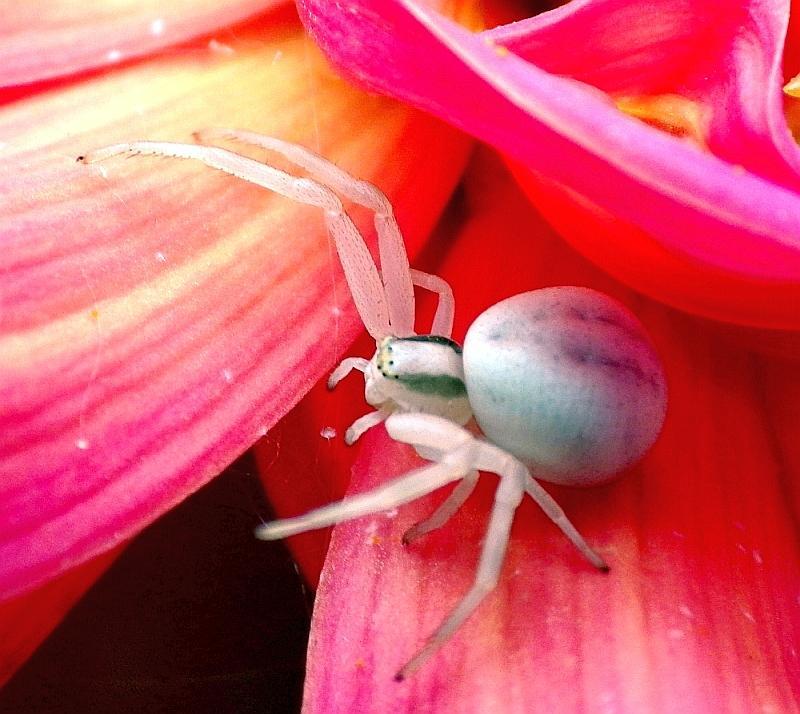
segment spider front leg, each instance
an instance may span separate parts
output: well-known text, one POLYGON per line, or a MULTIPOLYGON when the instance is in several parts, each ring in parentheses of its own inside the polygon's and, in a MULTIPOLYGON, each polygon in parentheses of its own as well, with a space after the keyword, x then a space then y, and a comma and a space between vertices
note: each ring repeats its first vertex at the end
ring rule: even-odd
MULTIPOLYGON (((389 335, 400 338, 415 335, 415 302, 413 285, 437 293, 438 303, 430 332, 434 335, 449 338, 452 332, 454 309, 453 293, 448 283, 440 277, 410 268, 403 238, 396 220, 391 203, 386 195, 371 183, 353 177, 323 157, 304 147, 275 138, 244 130, 230 129, 210 129, 194 134, 197 141, 230 140, 260 147, 277 153, 308 172, 311 178, 350 200, 373 211, 380 259, 380 273, 388 315, 390 332, 379 336, 365 324, 380 348, 381 338, 389 335)), ((370 382, 381 378, 369 370, 369 361, 358 358, 345 358, 329 377, 328 385, 331 389, 353 369, 361 370, 365 376, 368 401, 379 408, 355 421, 346 432, 345 441, 350 445, 370 428, 380 423, 395 409, 404 409, 403 405, 395 400, 383 398, 370 382)), ((347 274, 347 263, 362 259, 353 251, 351 256, 348 242, 337 241, 340 258, 347 274)), ((366 306, 358 308, 361 314, 370 312, 366 306)), ((348 278, 351 290, 358 287, 348 278)))
MULTIPOLYGON (((439 462, 423 466, 368 492, 351 496, 337 503, 330 504, 296 517, 267 523, 258 527, 255 532, 257 537, 264 540, 273 540, 351 520, 362 516, 389 510, 414 500, 461 478, 470 471, 472 439, 467 432, 456 427, 460 433, 448 434, 452 448, 439 462)), ((399 415, 394 415, 388 419, 396 419, 399 415)))
POLYGON ((194 134, 196 139, 204 143, 210 140, 229 140, 263 148, 280 154, 294 164, 308 172, 312 179, 321 183, 355 203, 372 211, 378 240, 381 276, 387 303, 392 334, 399 336, 414 334, 414 297, 408 259, 403 239, 394 215, 391 203, 384 193, 371 183, 352 176, 318 154, 302 146, 276 138, 244 130, 221 128, 203 130, 194 134))
MULTIPOLYGON (((439 294, 439 303, 433 325, 433 333, 448 337, 452 328, 453 300, 451 288, 441 278, 410 269, 404 243, 388 198, 372 184, 349 175, 324 158, 301 146, 251 132, 219 128, 194 134, 200 140, 229 139, 259 146, 277 152, 309 173, 312 178, 299 178, 271 166, 219 147, 165 142, 139 141, 103 147, 78 158, 85 163, 92 163, 127 154, 142 154, 195 160, 216 169, 271 190, 297 202, 322 208, 329 233, 334 241, 353 300, 365 327, 378 344, 387 336, 414 336, 414 283, 439 294), (379 269, 357 228, 345 211, 336 192, 372 210, 378 239, 381 265, 379 269)), ((367 372, 368 361, 347 358, 331 375, 329 386, 333 386, 354 368, 367 372)), ((410 410, 426 408, 414 401, 409 405, 390 398, 367 401, 383 408, 382 415, 394 409, 410 410)), ((367 428, 380 422, 379 413, 366 416, 351 428, 352 442, 367 428)))
MULTIPOLYGON (((229 140, 263 148, 277 153, 308 172, 311 178, 350 200, 373 211, 380 259, 380 275, 383 286, 383 295, 377 294, 377 300, 383 298, 388 312, 389 332, 378 335, 366 319, 365 324, 377 343, 388 334, 400 338, 414 335, 415 312, 414 285, 436 293, 438 302, 430 333, 435 335, 449 338, 452 332, 454 309, 453 293, 448 283, 440 277, 410 268, 403 238, 388 197, 371 183, 353 177, 323 157, 304 147, 272 137, 237 129, 211 129, 195 133, 197 141, 229 140)), ((394 408, 403 408, 393 400, 369 399, 370 403, 380 407, 377 411, 364 415, 351 425, 346 434, 346 442, 351 445, 367 430, 381 422, 394 408)), ((331 375, 327 385, 331 389, 353 369, 363 371, 370 392, 368 361, 357 358, 345 358, 331 375)), ((339 240, 336 245, 347 276, 349 263, 360 263, 368 252, 363 241, 360 251, 354 251, 348 242, 339 240)), ((358 300, 354 291, 354 298, 362 318, 370 313, 369 306, 358 300)), ((359 288, 358 282, 347 277, 352 292, 359 288)), ((376 304, 375 312, 380 312, 381 306, 376 304)), ((337 228, 333 227, 330 232, 334 234, 337 228)), ((371 273, 370 266, 364 266, 371 273)))
POLYGON ((165 142, 138 141, 114 145, 95 150, 77 159, 85 163, 92 163, 120 155, 139 154, 196 160, 206 165, 268 189, 297 202, 323 209, 326 227, 335 244, 352 297, 364 325, 376 341, 394 332, 389 315, 398 308, 388 305, 386 291, 380 274, 367 246, 355 225, 345 211, 338 196, 325 184, 309 178, 299 178, 268 165, 219 147, 165 142))

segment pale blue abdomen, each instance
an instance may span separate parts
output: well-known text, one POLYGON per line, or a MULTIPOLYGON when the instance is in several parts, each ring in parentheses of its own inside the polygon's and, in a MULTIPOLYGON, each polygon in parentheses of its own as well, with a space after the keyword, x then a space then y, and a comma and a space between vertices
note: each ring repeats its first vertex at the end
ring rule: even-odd
POLYGON ((608 296, 583 287, 553 287, 518 295, 496 304, 481 314, 468 330, 464 345, 464 372, 469 400, 477 423, 490 440, 530 464, 534 476, 558 483, 586 485, 605 481, 640 458, 654 442, 662 426, 666 408, 666 385, 660 362, 637 319, 626 308, 608 296))

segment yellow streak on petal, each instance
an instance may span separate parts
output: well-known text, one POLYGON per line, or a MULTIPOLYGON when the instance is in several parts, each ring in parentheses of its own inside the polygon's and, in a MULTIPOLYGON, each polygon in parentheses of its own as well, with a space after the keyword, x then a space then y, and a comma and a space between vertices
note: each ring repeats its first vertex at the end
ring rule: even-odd
MULTIPOLYGON (((152 225, 142 225, 140 217, 170 210, 179 218, 196 185, 250 193, 266 210, 254 209, 248 217, 226 218, 205 205, 195 205, 189 212, 219 221, 219 236, 165 234, 165 243, 184 250, 189 240, 193 250, 172 262, 159 252, 157 269, 125 291, 106 296, 114 288, 98 282, 96 300, 78 302, 40 326, 0 336, 0 362, 8 369, 30 370, 59 358, 77 357, 96 347, 96 329, 102 325, 104 342, 142 325, 167 306, 185 304, 207 280, 223 275, 256 246, 280 256, 286 253, 283 242, 290 238, 294 260, 320 250, 319 232, 290 230, 298 219, 305 220, 314 212, 279 198, 270 203, 270 193, 222 175, 198 163, 169 159, 133 158, 112 160, 90 167, 74 163, 79 154, 109 143, 139 139, 191 141, 191 132, 210 126, 240 126, 309 145, 343 166, 389 190, 400 180, 395 175, 381 176, 391 169, 383 147, 395 140, 407 127, 408 110, 381 98, 366 96, 341 82, 297 25, 238 38, 231 52, 221 56, 208 49, 180 49, 159 59, 36 97, 4 112, 0 124, 0 141, 7 143, 6 156, 27 164, 32 174, 39 172, 58 175, 47 196, 10 196, 10 206, 29 208, 71 200, 81 207, 69 227, 76 235, 87 233, 106 243, 112 233, 120 239, 120 251, 154 229, 152 225)), ((39 245, 44 256, 51 246, 69 245, 62 235, 42 233, 39 245)), ((302 288, 303 273, 286 280, 302 288)))
MULTIPOLYGON (((103 323, 104 339, 108 340, 147 322, 149 318, 170 305, 189 300, 194 292, 209 279, 222 275, 239 261, 248 248, 265 239, 254 232, 246 231, 220 240, 193 255, 191 259, 162 272, 151 281, 138 285, 129 292, 100 302, 88 312, 90 321, 103 323)), ((41 327, 9 334, 0 338, 0 363, 8 365, 21 365, 25 371, 58 358, 76 356, 85 350, 87 345, 87 328, 86 311, 81 309, 60 319, 52 321, 41 327)), ((292 247, 294 255, 304 255, 309 249, 311 236, 293 235, 292 247)))
MULTIPOLYGON (((30 155, 34 168, 44 155, 56 153, 68 168, 79 154, 105 144, 142 139, 191 142, 191 132, 212 126, 236 126, 305 143, 330 157, 329 144, 347 153, 357 133, 375 134, 387 118, 394 123, 406 111, 381 97, 367 96, 348 86, 334 73, 312 42, 295 26, 266 29, 263 35, 253 33, 237 38, 229 53, 221 54, 207 46, 174 49, 172 54, 82 83, 71 89, 52 91, 4 111, 0 126, 0 140, 5 145, 4 156, 9 158, 15 153, 30 155)), ((167 161, 151 165, 151 172, 171 170, 167 161)), ((358 164, 370 164, 370 157, 358 149, 358 164)), ((97 174, 114 170, 109 163, 96 169, 97 174)), ((344 164, 347 154, 331 157, 344 164)), ((378 151, 375 165, 384 159, 378 151)))
POLYGON ((676 94, 652 95, 616 96, 613 101, 621 111, 653 127, 678 138, 685 139, 699 148, 707 151, 707 129, 710 117, 710 109, 704 105, 676 94))
MULTIPOLYGON (((75 357, 94 347, 96 326, 102 325, 104 341, 108 342, 144 324, 170 306, 190 304, 207 283, 231 273, 239 263, 255 254, 273 253, 277 257, 286 254, 285 241, 290 238, 292 263, 303 265, 303 269, 276 276, 284 292, 307 288, 308 274, 313 272, 311 261, 326 253, 320 250, 320 234, 323 230, 321 212, 318 231, 296 230, 297 222, 312 219, 316 209, 301 206, 281 197, 276 197, 262 216, 237 227, 234 231, 193 252, 190 258, 176 264, 164 263, 164 267, 149 281, 138 284, 128 292, 97 302, 87 310, 85 306, 36 328, 3 335, 0 339, 0 364, 19 365, 27 372, 56 359, 75 357)), ((342 164, 357 162, 366 167, 370 164, 370 147, 375 137, 365 132, 339 148, 338 156, 351 157, 342 164)), ((380 119, 382 140, 391 143, 403 129, 403 113, 385 112, 380 119)), ((96 180, 122 182, 136 180, 129 177, 116 175, 121 160, 108 160, 104 175, 96 180)), ((145 172, 166 161, 181 164, 180 160, 137 157, 128 160, 141 162, 145 172)), ((192 172, 198 175, 214 175, 213 169, 189 162, 192 172)), ((252 192, 261 192, 266 196, 276 196, 265 189, 251 186, 252 192)), ((221 181, 238 182, 235 178, 223 176, 221 181)), ((364 176, 370 177, 373 171, 365 167, 364 176)), ((265 265, 263 271, 267 274, 271 266, 265 265)), ((275 261, 282 266, 286 261, 275 261)))

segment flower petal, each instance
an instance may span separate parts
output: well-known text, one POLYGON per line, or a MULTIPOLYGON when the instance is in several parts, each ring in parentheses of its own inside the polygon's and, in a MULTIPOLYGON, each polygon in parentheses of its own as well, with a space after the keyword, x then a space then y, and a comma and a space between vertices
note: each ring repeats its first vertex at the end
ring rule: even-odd
MULTIPOLYGON (((0 36, 0 86, 11 86, 60 77, 91 69, 108 67, 227 27, 274 6, 281 4, 281 0, 171 0, 167 2, 156 0, 117 0, 112 3, 75 3, 68 0, 34 0, 30 2, 10 4, 4 7, 3 26, 0 36)), ((231 48, 223 42, 212 40, 211 46, 224 52, 231 48)))
MULTIPOLYGON (((582 711, 646 712, 661 711, 710 712, 791 711, 800 689, 795 644, 800 633, 796 595, 800 564, 796 535, 797 505, 784 496, 785 483, 800 463, 789 459, 784 440, 797 421, 796 409, 764 398, 763 379, 790 379, 790 393, 800 390, 796 372, 710 337, 704 325, 626 291, 563 246, 524 202, 507 177, 499 180, 496 166, 482 162, 469 173, 468 205, 471 216, 440 272, 454 283, 461 333, 481 300, 485 305, 515 292, 550 284, 588 284, 628 301, 649 329, 665 361, 671 390, 668 420, 659 443, 640 465, 615 484, 586 490, 549 487, 584 536, 608 558, 612 571, 605 576, 589 568, 552 524, 529 502, 519 508, 500 585, 436 657, 403 684, 392 676, 470 586, 496 480, 485 474, 478 492, 445 527, 406 549, 400 543, 402 532, 441 501, 442 493, 399 509, 399 514, 369 517, 336 527, 318 593, 312 629, 304 712, 529 712, 532 706, 555 714, 582 711), (489 275, 503 270, 503 284, 475 280, 475 274, 489 275), (495 251, 484 250, 490 235, 495 251)), ((391 442, 383 431, 374 430, 361 448, 351 492, 368 490, 419 463, 408 448, 391 442)))
MULTIPOLYGON (((142 137, 186 141, 197 128, 234 124, 305 143, 388 191, 413 245, 426 233, 460 173, 469 143, 436 121, 350 89, 329 72, 295 20, 272 25, 270 18, 238 30, 231 54, 219 55, 203 44, 61 90, 48 91, 5 107, 0 114, 0 132, 5 170, 0 182, 0 230, 4 248, 0 262, 0 394, 2 398, 0 449, 0 593, 6 597, 30 588, 127 539, 209 479, 268 430, 330 366, 360 328, 318 211, 293 204, 255 187, 188 162, 139 158, 86 167, 74 157, 104 144, 142 137)), ((358 213, 360 226, 370 225, 369 216, 358 213)))
POLYGON ((800 210, 797 149, 792 146, 779 111, 782 78, 777 75, 788 9, 784 0, 721 6, 717 3, 631 2, 627 0, 583 0, 522 25, 524 37, 512 43, 514 27, 476 36, 411 0, 390 4, 362 1, 349 4, 347 14, 336 4, 305 0, 300 4, 304 21, 328 55, 359 81, 435 113, 496 146, 537 174, 539 204, 556 196, 562 218, 559 224, 592 258, 644 292, 703 315, 761 327, 789 329, 800 327, 800 314, 794 307, 800 298, 800 210), (714 121, 708 144, 720 155, 708 154, 622 114, 606 94, 580 80, 603 81, 603 87, 630 90, 644 66, 653 67, 640 91, 695 89, 703 72, 721 76, 699 100, 714 98, 714 108, 729 117, 714 121), (565 67, 575 53, 575 27, 592 40, 580 66, 565 67), (516 55, 498 42, 523 47, 544 69, 516 55), (546 64, 558 54, 563 77, 546 72, 546 64), (687 72, 710 47, 710 60, 687 72), (580 211, 571 225, 564 204, 580 211), (677 65, 666 62, 678 48, 677 65), (597 242, 592 233, 599 224, 603 229, 597 242), (679 281, 669 281, 675 269, 680 269, 679 281))

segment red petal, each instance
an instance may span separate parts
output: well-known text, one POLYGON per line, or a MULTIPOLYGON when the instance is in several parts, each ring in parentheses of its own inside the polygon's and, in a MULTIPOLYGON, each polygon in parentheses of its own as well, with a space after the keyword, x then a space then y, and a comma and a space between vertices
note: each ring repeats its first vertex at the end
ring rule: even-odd
POLYGON ((69 0, 31 0, 30 2, 7 4, 3 12, 3 27, 0 31, 0 86, 11 86, 69 75, 81 71, 112 66, 118 63, 150 54, 157 50, 217 31, 222 35, 219 41, 212 40, 212 46, 224 52, 230 38, 222 29, 279 4, 281 0, 120 0, 114 2, 76 3, 69 0))
MULTIPOLYGON (((345 445, 343 437, 346 429, 356 418, 370 409, 364 400, 364 381, 353 375, 329 392, 324 380, 315 385, 305 396, 254 448, 261 480, 268 499, 277 515, 288 517, 342 498, 350 481, 352 464, 358 450, 345 445)), ((316 587, 327 551, 331 528, 298 535, 288 539, 287 544, 304 576, 312 587, 316 587)), ((365 333, 347 352, 353 355, 369 355, 375 348, 374 340, 365 333)))
POLYGON ((568 197, 570 206, 578 205, 578 220, 560 222, 592 257, 649 294, 705 315, 762 327, 794 329, 800 326, 800 314, 794 307, 800 299, 800 207, 797 149, 792 145, 780 111, 782 78, 778 72, 787 15, 784 1, 738 4, 611 1, 577 2, 521 26, 524 37, 512 43, 516 26, 477 36, 410 0, 391 4, 364 1, 349 5, 345 14, 337 4, 303 0, 304 20, 326 52, 352 75, 373 88, 404 98, 487 140, 548 180, 540 200, 568 197), (707 154, 620 113, 605 93, 570 77, 596 82, 603 88, 629 91, 642 81, 639 91, 694 91, 724 116, 713 124, 708 143, 720 156, 707 154), (515 55, 497 42, 521 48, 545 69, 515 55), (577 36, 588 47, 586 55, 574 50, 577 36), (697 88, 707 75, 720 78, 705 85, 706 95, 697 88), (544 70, 555 63, 568 78, 544 70), (674 268, 680 267, 680 280, 670 282, 674 268), (593 239, 598 225, 605 229, 597 243, 593 239))
POLYGON ((0 233, 3 237, 0 331, 1 454, 0 481, 0 590, 5 597, 30 588, 122 542, 208 480, 267 431, 331 365, 359 328, 319 214, 189 162, 138 158, 88 167, 74 162, 76 156, 104 144, 143 137, 186 141, 197 128, 233 124, 304 142, 388 191, 413 244, 426 233, 461 171, 467 142, 436 122, 389 103, 352 90, 330 74, 296 23, 287 18, 273 26, 269 19, 238 31, 230 54, 218 54, 201 45, 87 81, 63 91, 50 91, 7 106, 0 112, 5 171, 0 182, 0 233))
MULTIPOLYGON (((799 500, 787 498, 791 474, 800 469, 800 455, 790 435, 796 428, 800 387, 797 371, 710 337, 704 325, 624 291, 563 246, 495 167, 484 162, 473 168, 467 204, 470 216, 441 273, 453 281, 462 328, 481 308, 513 292, 551 284, 586 284, 611 292, 630 304, 646 325, 664 359, 671 389, 669 418, 659 443, 638 467, 610 486, 583 490, 549 487, 590 543, 607 556, 612 568, 608 576, 592 571, 546 518, 527 502, 519 510, 501 583, 449 644, 407 682, 396 683, 392 676, 470 586, 496 480, 484 474, 480 491, 447 526, 407 549, 400 544, 401 533, 440 501, 442 493, 400 509, 396 517, 379 515, 336 527, 316 601, 304 711, 483 712, 580 711, 649 712, 671 711, 679 701, 682 713, 792 711, 800 690, 795 643, 800 635, 796 584, 800 575, 800 557, 795 530, 799 500), (503 282, 483 279, 501 273, 503 282)), ((367 437, 354 470, 353 492, 367 490, 418 463, 409 450, 376 431, 367 437)))

